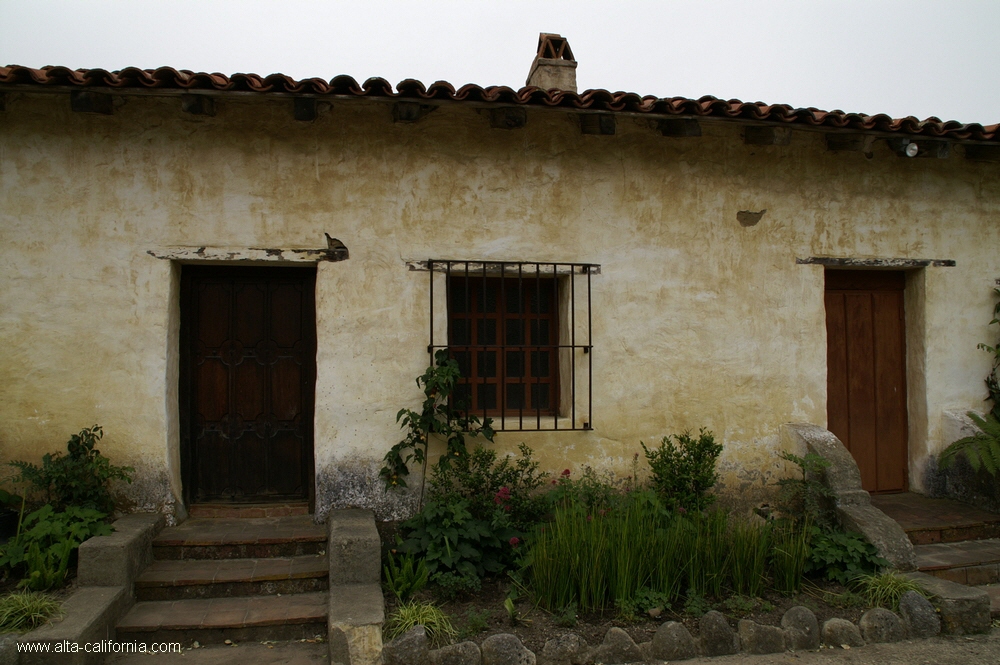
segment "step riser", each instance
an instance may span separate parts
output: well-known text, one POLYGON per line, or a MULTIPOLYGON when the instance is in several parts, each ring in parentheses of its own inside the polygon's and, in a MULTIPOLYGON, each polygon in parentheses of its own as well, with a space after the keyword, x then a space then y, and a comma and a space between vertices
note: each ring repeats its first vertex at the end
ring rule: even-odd
POLYGON ((168 601, 199 598, 213 598, 282 595, 326 591, 329 587, 327 578, 305 578, 271 581, 249 582, 238 582, 165 586, 136 587, 136 593, 138 601, 168 601))
POLYGON ((992 563, 978 565, 939 569, 921 569, 921 571, 939 578, 965 585, 978 586, 1000 582, 1000 564, 992 563))
POLYGON ((299 541, 293 542, 220 545, 154 545, 153 550, 153 558, 158 560, 207 559, 253 559, 312 555, 316 555, 325 550, 325 540, 319 541, 299 541))
POLYGON ((919 545, 938 543, 949 543, 973 540, 980 540, 1000 538, 1000 523, 992 523, 963 527, 958 527, 946 529, 924 529, 907 531, 907 535, 912 544, 919 545))
MULTIPOLYGON (((238 628, 204 629, 161 629, 154 631, 124 631, 118 628, 116 640, 142 643, 148 645, 155 643, 169 643, 180 642, 184 648, 189 648, 195 640, 201 645, 223 644, 227 639, 235 643, 311 639, 319 636, 326 640, 327 626, 325 621, 317 623, 286 624, 267 626, 254 626, 238 628)), ((238 653, 234 647, 234 654, 238 653)))

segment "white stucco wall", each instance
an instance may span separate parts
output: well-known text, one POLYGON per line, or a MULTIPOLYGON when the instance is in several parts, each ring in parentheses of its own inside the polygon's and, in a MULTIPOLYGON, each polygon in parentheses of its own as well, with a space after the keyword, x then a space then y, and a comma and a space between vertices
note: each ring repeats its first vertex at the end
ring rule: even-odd
POLYGON ((316 299, 318 334, 315 453, 320 510, 333 504, 375 502, 389 515, 396 503, 380 499, 374 472, 385 450, 400 437, 395 412, 420 402, 413 380, 427 365, 428 274, 409 270, 405 262, 438 258, 591 262, 603 268, 593 279, 594 431, 505 433, 497 438, 503 450, 525 440, 549 471, 588 464, 627 474, 633 452, 667 434, 707 426, 726 445, 721 466, 726 490, 753 493, 784 469, 776 458, 778 426, 790 420, 826 424, 826 359, 823 267, 795 264, 803 256, 954 259, 958 265, 913 271, 907 288, 910 404, 910 484, 919 490, 926 457, 940 449, 943 410, 981 408, 989 357, 975 346, 990 339, 993 280, 1000 276, 1000 165, 968 162, 958 146, 947 159, 901 159, 877 141, 872 155, 827 151, 822 133, 796 130, 789 146, 747 146, 737 124, 704 121, 702 138, 664 138, 647 119, 619 118, 617 136, 581 136, 577 119, 565 112, 530 108, 525 129, 491 130, 487 116, 461 104, 440 108, 417 124, 393 124, 388 104, 338 100, 313 123, 295 122, 287 99, 221 98, 214 118, 182 114, 177 98, 128 96, 111 117, 70 112, 67 95, 16 93, 0 116, 0 362, 0 460, 34 458, 62 447, 69 434, 97 422, 108 432, 102 450, 116 462, 136 466, 138 481, 130 492, 137 505, 172 509, 180 494, 177 417, 178 263, 150 255, 179 247, 319 248, 327 232, 350 247, 349 261, 319 264, 316 299), (740 226, 737 211, 767 211, 756 226, 740 226))

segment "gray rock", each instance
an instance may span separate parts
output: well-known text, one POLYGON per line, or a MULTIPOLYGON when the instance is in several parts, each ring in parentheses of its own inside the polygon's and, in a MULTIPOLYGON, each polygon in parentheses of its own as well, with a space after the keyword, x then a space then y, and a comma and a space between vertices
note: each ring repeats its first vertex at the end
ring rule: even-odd
POLYGON ((18 665, 19 659, 19 653, 17 647, 17 641, 20 636, 18 633, 11 633, 7 634, 0 634, 0 665, 18 665))
POLYGON ((899 605, 899 611, 904 623, 907 627, 910 638, 925 638, 937 636, 941 630, 941 621, 930 601, 920 594, 914 591, 908 591, 901 597, 899 605))
POLYGON ((653 660, 651 655, 652 641, 645 641, 647 642, 642 642, 637 645, 640 651, 643 661, 648 661, 653 660))
POLYGON ((568 633, 546 641, 539 659, 540 665, 584 665, 588 654, 589 648, 585 639, 574 633, 568 633))
POLYGON ((405 633, 384 644, 382 650, 384 665, 423 665, 429 662, 429 650, 425 627, 421 625, 417 625, 405 633))
POLYGON ((858 625, 862 635, 867 643, 888 643, 902 641, 906 636, 906 629, 902 619, 890 610, 883 608, 872 608, 863 614, 858 625))
POLYGON ((789 609, 782 617, 781 626, 786 630, 786 646, 793 651, 810 650, 815 650, 819 648, 821 643, 819 626, 815 614, 808 608, 801 606, 796 606, 789 609))
POLYGON ((762 625, 749 620, 740 620, 738 624, 739 638, 743 651, 755 654, 779 653, 785 651, 785 631, 778 627, 762 625))
POLYGON ((851 622, 840 618, 833 618, 824 622, 821 631, 822 641, 829 646, 840 646, 847 645, 853 647, 857 647, 864 646, 865 642, 858 627, 851 622))
POLYGON ((695 640, 683 624, 674 621, 670 621, 661 625, 655 634, 650 647, 649 658, 668 661, 677 660, 682 660, 694 657, 697 652, 695 640))
POLYGON ((713 610, 702 616, 699 622, 699 638, 702 654, 708 656, 716 656, 734 654, 739 651, 739 639, 736 633, 730 626, 724 615, 717 611, 713 610))
POLYGON ((594 662, 608 665, 639 662, 644 659, 639 648, 628 634, 620 628, 612 627, 606 634, 603 643, 592 652, 594 662))
POLYGON ((989 594, 982 588, 970 587, 919 572, 904 575, 918 583, 932 596, 931 601, 940 614, 942 634, 963 635, 989 632, 991 624, 989 594))
POLYGON ((446 646, 429 652, 429 662, 433 665, 480 665, 481 661, 481 654, 479 646, 475 643, 471 641, 465 641, 460 643, 446 646))
POLYGON ((536 665, 536 657, 534 653, 527 649, 514 634, 496 634, 485 639, 480 647, 482 658, 482 665, 536 665))

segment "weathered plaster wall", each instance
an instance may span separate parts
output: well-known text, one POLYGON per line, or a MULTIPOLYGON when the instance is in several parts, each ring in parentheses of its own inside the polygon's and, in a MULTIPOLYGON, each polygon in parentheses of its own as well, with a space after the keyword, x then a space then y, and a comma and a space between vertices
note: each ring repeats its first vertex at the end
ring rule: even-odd
POLYGON ((99 421, 108 433, 102 450, 116 462, 135 465, 141 481, 130 490, 136 503, 172 509, 180 493, 176 396, 179 265, 146 253, 176 246, 318 248, 326 232, 348 244, 350 260, 320 264, 317 281, 318 371, 315 426, 318 505, 377 504, 383 516, 405 511, 405 502, 380 494, 376 476, 378 460, 399 435, 394 414, 419 400, 412 380, 427 366, 428 278, 404 262, 436 258, 599 262, 603 274, 593 277, 594 431, 505 433, 497 439, 505 450, 524 440, 551 471, 588 464, 627 474, 634 451, 668 433, 708 426, 726 446, 722 463, 724 488, 753 494, 784 468, 775 458, 779 425, 790 421, 826 424, 825 318, 822 267, 795 264, 797 256, 954 258, 959 264, 911 275, 906 301, 923 298, 922 312, 908 317, 908 333, 921 344, 910 349, 909 369, 924 367, 925 381, 911 377, 911 483, 918 487, 927 455, 941 448, 941 411, 980 407, 989 359, 975 345, 991 338, 987 325, 1000 236, 1000 167, 965 161, 958 147, 950 159, 900 159, 879 141, 873 155, 827 152, 822 134, 796 130, 789 146, 746 146, 736 125, 705 122, 701 138, 662 138, 646 120, 619 119, 617 136, 581 136, 577 119, 560 111, 530 110, 524 130, 491 130, 488 116, 466 106, 441 107, 417 124, 393 124, 388 104, 338 101, 312 124, 293 121, 288 100, 220 99, 215 118, 184 115, 176 98, 126 97, 111 117, 71 113, 64 95, 10 95, 0 126, 0 344, 0 459, 31 458, 61 447, 70 433, 99 421), (757 225, 741 226, 736 213, 767 209, 757 225))

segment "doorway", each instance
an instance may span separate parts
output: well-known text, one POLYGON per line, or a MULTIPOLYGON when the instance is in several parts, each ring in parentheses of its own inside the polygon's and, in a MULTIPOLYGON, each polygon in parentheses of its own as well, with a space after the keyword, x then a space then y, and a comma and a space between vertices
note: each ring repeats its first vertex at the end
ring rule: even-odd
POLYGON ((902 492, 908 489, 908 440, 904 295, 905 273, 901 271, 826 270, 825 294, 827 337, 828 428, 843 442, 858 464, 864 489, 870 492, 902 492))
POLYGON ((313 501, 313 421, 316 363, 315 294, 316 268, 184 266, 181 273, 180 390, 181 459, 185 498, 189 504, 213 502, 254 503, 313 501))

